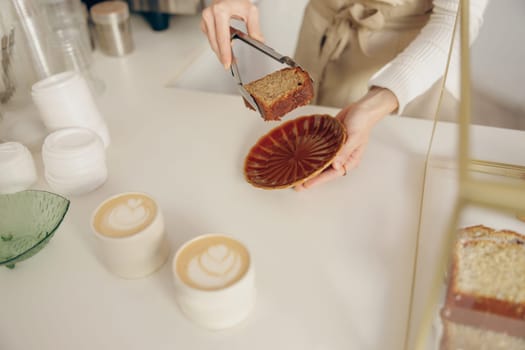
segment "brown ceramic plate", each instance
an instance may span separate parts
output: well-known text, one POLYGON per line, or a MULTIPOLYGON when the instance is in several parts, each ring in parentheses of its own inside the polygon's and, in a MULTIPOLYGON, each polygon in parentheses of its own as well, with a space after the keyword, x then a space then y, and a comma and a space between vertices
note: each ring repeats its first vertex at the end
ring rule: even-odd
POLYGON ((336 155, 346 140, 346 131, 344 125, 337 119, 329 115, 308 115, 289 121, 275 128, 259 139, 249 152, 245 160, 244 172, 246 180, 255 187, 266 189, 282 189, 295 186, 317 175, 330 165, 336 155))

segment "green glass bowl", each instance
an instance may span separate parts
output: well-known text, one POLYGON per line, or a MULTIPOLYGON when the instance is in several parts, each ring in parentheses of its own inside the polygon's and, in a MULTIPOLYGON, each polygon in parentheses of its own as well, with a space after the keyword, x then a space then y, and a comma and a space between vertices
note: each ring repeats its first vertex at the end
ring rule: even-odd
POLYGON ((31 257, 40 251, 48 243, 63 220, 69 208, 70 201, 62 196, 50 192, 34 190, 28 190, 15 193, 0 195, 0 266, 5 265, 9 268, 14 268, 15 264, 31 257))

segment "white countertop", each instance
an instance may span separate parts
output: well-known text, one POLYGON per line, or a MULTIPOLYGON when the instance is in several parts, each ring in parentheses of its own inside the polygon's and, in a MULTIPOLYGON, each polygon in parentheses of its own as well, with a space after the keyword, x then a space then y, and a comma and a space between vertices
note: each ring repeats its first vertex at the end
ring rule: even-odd
MULTIPOLYGON (((101 188, 87 195, 71 198, 70 211, 48 246, 30 260, 18 264, 14 270, 0 269, 0 350, 57 349, 316 349, 403 349, 410 301, 425 156, 432 127, 432 122, 400 117, 387 117, 374 130, 362 164, 347 176, 315 189, 299 193, 290 190, 268 191, 253 188, 245 182, 242 172, 244 158, 252 144, 275 124, 265 123, 253 112, 245 108, 239 96, 206 93, 165 87, 200 53, 207 49, 196 18, 182 17, 164 33, 134 30, 137 52, 120 60, 97 55, 96 69, 106 83, 106 92, 98 99, 112 135, 112 144, 108 150, 109 179, 101 188), (107 272, 98 260, 89 226, 89 218, 96 205, 108 196, 124 191, 144 191, 156 198, 165 216, 172 253, 185 241, 200 234, 215 232, 233 235, 246 243, 254 258, 258 295, 257 304, 247 320, 230 330, 211 332, 194 325, 182 315, 174 300, 170 262, 147 278, 123 281, 107 272)), ((523 142, 525 133, 489 128, 478 128, 498 141, 515 137, 523 142)), ((336 109, 308 106, 294 111, 287 119, 311 113, 337 113, 336 109)), ((48 188, 41 178, 35 188, 48 188)), ((444 140, 454 140, 455 135, 448 133, 444 140)))

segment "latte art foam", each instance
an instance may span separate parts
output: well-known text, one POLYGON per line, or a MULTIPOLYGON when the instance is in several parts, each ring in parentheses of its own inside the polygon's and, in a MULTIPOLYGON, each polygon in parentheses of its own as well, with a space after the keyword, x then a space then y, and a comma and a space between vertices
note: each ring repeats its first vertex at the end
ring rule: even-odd
POLYGON ((96 213, 94 219, 94 227, 100 233, 107 236, 118 237, 128 236, 139 232, 149 226, 157 214, 157 210, 155 202, 150 198, 142 194, 127 194, 110 199, 104 203, 96 213))
POLYGON ((248 253, 245 247, 239 242, 225 236, 217 235, 206 236, 190 243, 179 253, 176 264, 177 273, 184 283, 194 288, 205 290, 216 290, 228 287, 238 281, 246 272, 250 263, 248 253))

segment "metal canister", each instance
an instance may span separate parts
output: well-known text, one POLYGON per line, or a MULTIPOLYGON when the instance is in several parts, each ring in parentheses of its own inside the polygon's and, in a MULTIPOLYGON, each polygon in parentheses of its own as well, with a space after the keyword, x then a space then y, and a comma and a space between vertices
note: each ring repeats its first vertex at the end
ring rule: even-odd
POLYGON ((131 30, 129 6, 125 1, 106 1, 97 4, 92 7, 90 11, 92 20, 95 26, 95 33, 97 46, 103 53, 112 56, 122 56, 131 53, 134 47, 131 30))

